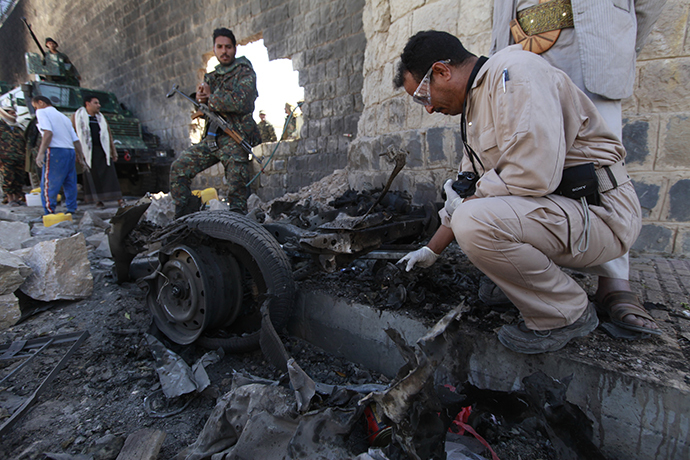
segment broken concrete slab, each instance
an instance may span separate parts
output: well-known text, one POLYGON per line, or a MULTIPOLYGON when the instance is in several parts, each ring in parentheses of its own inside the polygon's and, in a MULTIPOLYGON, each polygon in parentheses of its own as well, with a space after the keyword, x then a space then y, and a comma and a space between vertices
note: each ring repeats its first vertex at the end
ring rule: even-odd
POLYGON ((78 225, 79 230, 82 231, 88 227, 94 227, 102 229, 110 228, 110 224, 103 219, 97 214, 93 211, 86 211, 83 216, 78 225))
POLYGON ((27 224, 31 222, 32 218, 30 215, 26 215, 26 213, 16 213, 11 210, 4 207, 0 207, 0 221, 23 222, 27 224))
POLYGON ((46 227, 42 224, 37 224, 32 227, 31 232, 31 236, 36 237, 49 237, 53 239, 66 238, 75 234, 76 232, 74 224, 70 221, 65 221, 46 227))
POLYGON ((155 194, 151 195, 151 203, 143 217, 143 219, 159 226, 165 226, 169 224, 174 220, 175 210, 171 195, 160 192, 155 194))
POLYGON ((108 433, 103 436, 93 441, 85 451, 85 455, 89 455, 94 459, 114 459, 122 451, 125 441, 125 436, 117 436, 111 433, 108 433))
POLYGON ((84 238, 88 245, 95 247, 94 252, 97 256, 107 258, 113 258, 111 253, 107 234, 100 232, 84 238))
POLYGON ((27 278, 20 288, 25 294, 34 299, 44 301, 49 301, 61 299, 72 300, 87 298, 93 293, 93 279, 88 258, 85 240, 83 234, 79 233, 71 237, 38 243, 23 255, 24 262, 33 270, 33 274, 27 278))
MULTIPOLYGON (((593 357, 589 348, 581 349, 575 344, 558 352, 527 356, 514 353, 502 346, 494 335, 466 325, 458 331, 442 368, 445 375, 438 375, 439 381, 458 382, 466 381, 482 389, 509 391, 519 388, 522 379, 539 370, 554 378, 576 375, 568 387, 567 400, 581 409, 593 423, 594 443, 605 456, 615 458, 671 460, 690 457, 690 420, 686 414, 690 413, 690 386, 683 371, 661 361, 686 362, 679 347, 672 347, 665 341, 662 346, 651 342, 639 345, 655 349, 660 362, 643 362, 633 372, 617 365, 621 357, 604 360, 593 357)), ((412 343, 427 333, 428 327, 420 321, 399 313, 381 310, 316 291, 306 292, 302 291, 297 302, 296 310, 288 327, 290 332, 330 352, 392 377, 402 361, 393 343, 384 331, 391 326, 396 329, 412 343), (342 347, 344 342, 352 346, 342 347)))
POLYGON ((0 295, 0 330, 6 329, 14 325, 21 318, 21 312, 18 299, 14 294, 10 293, 11 294, 0 295))
POLYGON ((25 264, 21 256, 10 252, 4 249, 0 248, 0 295, 12 294, 19 287, 32 272, 31 268, 25 264))
POLYGON ((142 429, 129 435, 126 440, 122 449, 115 460, 156 460, 166 435, 164 431, 153 429, 142 429))
POLYGON ((12 222, 0 221, 0 248, 3 248, 9 251, 20 249, 22 241, 30 238, 31 236, 30 228, 28 224, 21 222, 12 222))
POLYGON ((30 248, 41 242, 48 241, 56 239, 57 238, 53 235, 44 235, 40 236, 35 236, 28 239, 24 240, 21 244, 22 249, 29 248, 30 248))

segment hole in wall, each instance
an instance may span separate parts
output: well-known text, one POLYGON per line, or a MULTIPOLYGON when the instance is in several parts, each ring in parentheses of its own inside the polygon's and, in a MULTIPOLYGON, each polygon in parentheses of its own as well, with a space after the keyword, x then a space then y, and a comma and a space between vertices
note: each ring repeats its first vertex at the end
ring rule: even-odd
MULTIPOLYGON (((259 111, 264 111, 267 121, 272 124, 279 140, 287 119, 286 104, 294 108, 297 103, 304 100, 304 89, 299 86, 299 72, 293 69, 291 59, 278 59, 269 61, 268 52, 262 39, 244 45, 238 45, 236 57, 244 56, 249 59, 257 75, 257 88, 259 95, 255 103, 254 118, 258 124, 260 120, 259 111)), ((194 143, 200 142, 203 131, 203 121, 195 120, 190 130, 190 140, 194 143)), ((206 64, 205 72, 212 72, 219 61, 212 53, 206 53, 203 57, 206 64)), ((295 111, 296 125, 295 132, 288 138, 293 139, 298 138, 303 121, 302 113, 298 107, 295 111)))

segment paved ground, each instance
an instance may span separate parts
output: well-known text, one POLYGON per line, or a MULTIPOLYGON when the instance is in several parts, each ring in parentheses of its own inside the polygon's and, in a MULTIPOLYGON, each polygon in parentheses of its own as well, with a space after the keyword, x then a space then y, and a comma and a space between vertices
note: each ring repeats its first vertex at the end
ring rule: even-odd
POLYGON ((631 257, 630 264, 631 271, 630 278, 634 285, 639 288, 638 294, 647 302, 670 304, 683 304, 687 307, 690 302, 690 260, 685 258, 674 258, 657 255, 640 255, 635 257, 631 257))

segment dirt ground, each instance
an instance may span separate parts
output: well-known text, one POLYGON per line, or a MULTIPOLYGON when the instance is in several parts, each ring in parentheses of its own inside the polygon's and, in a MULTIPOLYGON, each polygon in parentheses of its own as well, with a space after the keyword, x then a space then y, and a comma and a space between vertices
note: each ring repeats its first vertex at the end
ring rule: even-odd
MULTIPOLYGON (((116 284, 110 260, 97 256, 93 250, 89 252, 94 280, 94 292, 90 298, 75 302, 25 303, 26 312, 34 308, 34 313, 12 328, 0 332, 0 343, 85 331, 90 335, 32 407, 0 440, 2 458, 22 460, 45 458, 47 452, 67 455, 59 458, 79 458, 79 454, 90 455, 95 459, 115 458, 125 438, 143 427, 165 431, 166 436, 158 459, 169 459, 196 439, 215 404, 215 399, 229 390, 234 370, 277 380, 281 374, 265 360, 260 351, 239 355, 227 355, 219 362, 206 368, 212 384, 203 394, 177 401, 161 412, 189 403, 179 414, 161 418, 150 412, 144 404, 147 397, 160 400, 160 385, 151 352, 143 336, 151 327, 151 316, 145 306, 144 293, 135 283, 116 284)), ((381 261, 359 260, 347 268, 332 274, 316 273, 298 282, 299 289, 319 289, 380 308, 405 310, 431 324, 462 302, 471 307, 468 320, 487 333, 518 318, 515 310, 491 311, 476 298, 481 273, 471 266, 459 249, 451 247, 431 269, 406 273, 397 266, 381 261)), ((579 343, 605 365, 628 371, 644 369, 661 380, 666 373, 688 372, 690 347, 682 348, 668 338, 657 338, 633 343, 609 338, 601 329, 579 343)), ((385 376, 324 352, 305 342, 282 334, 287 350, 315 381, 340 385, 352 383, 389 383, 385 376)), ((515 430, 511 432, 484 432, 500 458, 530 460, 558 458, 548 440, 537 431, 515 430)), ((16 376, 0 383, 0 424, 9 417, 14 401, 10 395, 28 397, 67 350, 61 345, 16 376)), ((686 331, 688 321, 673 314, 680 306, 655 304, 650 307, 666 312, 662 328, 674 337, 686 331)), ((167 342, 167 346, 192 364, 208 350, 196 346, 178 346, 167 342)), ((590 294, 595 288, 592 277, 574 274, 590 294)), ((4 378, 11 368, 6 361, 0 361, 0 378, 4 378)), ((295 259, 295 269, 306 262, 295 259)))

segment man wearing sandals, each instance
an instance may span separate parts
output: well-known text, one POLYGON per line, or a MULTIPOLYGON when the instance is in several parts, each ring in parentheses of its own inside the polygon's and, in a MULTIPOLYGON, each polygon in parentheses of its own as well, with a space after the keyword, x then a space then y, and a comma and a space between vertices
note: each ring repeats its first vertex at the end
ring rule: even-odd
POLYGON ((470 54, 457 38, 444 32, 425 31, 410 38, 401 56, 394 84, 401 87, 430 113, 461 115, 461 130, 465 153, 460 172, 476 173, 479 179, 463 199, 453 188, 451 179, 444 186, 447 199, 441 212, 442 225, 427 245, 401 259, 409 272, 415 265, 428 268, 454 238, 472 262, 500 288, 520 311, 523 320, 517 325, 504 325, 498 335, 500 342, 514 351, 531 354, 559 350, 573 338, 587 335, 599 325, 596 312, 586 293, 560 266, 576 268, 596 266, 625 254, 638 236, 641 226, 641 213, 638 199, 624 166, 625 150, 592 103, 565 74, 519 46, 505 48, 488 59, 470 54))
MULTIPOLYGON (((585 0, 494 0, 491 54, 512 44, 519 43, 527 50, 540 54, 547 62, 566 73, 571 79, 591 100, 613 133, 622 139, 622 99, 632 95, 636 68, 636 58, 663 9, 666 0, 636 0, 632 2, 593 2, 585 0)), ((627 253, 621 257, 584 271, 598 276, 598 287, 595 297, 598 307, 609 316, 618 329, 614 335, 633 337, 642 333, 658 333, 655 322, 647 317, 636 295, 631 292, 629 281, 629 262, 627 253), (633 335, 624 333, 633 330, 633 335)), ((478 295, 487 305, 506 303, 508 299, 492 282, 483 281, 478 295)))

